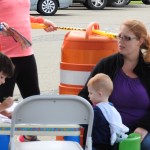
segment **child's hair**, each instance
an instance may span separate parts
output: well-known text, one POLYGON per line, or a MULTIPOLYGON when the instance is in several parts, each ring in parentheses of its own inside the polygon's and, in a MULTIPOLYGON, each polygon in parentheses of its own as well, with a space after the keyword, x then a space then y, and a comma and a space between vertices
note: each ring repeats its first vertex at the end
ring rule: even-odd
POLYGON ((104 91, 102 92, 105 93, 106 96, 110 96, 111 92, 112 94, 113 89, 113 85, 112 81, 108 75, 102 73, 98 73, 100 74, 97 74, 88 81, 87 86, 92 86, 92 88, 98 92, 100 90, 104 91))
POLYGON ((12 63, 11 59, 2 53, 0 51, 0 72, 1 72, 6 76, 9 78, 13 76, 14 72, 14 68, 15 68, 13 63, 12 63))

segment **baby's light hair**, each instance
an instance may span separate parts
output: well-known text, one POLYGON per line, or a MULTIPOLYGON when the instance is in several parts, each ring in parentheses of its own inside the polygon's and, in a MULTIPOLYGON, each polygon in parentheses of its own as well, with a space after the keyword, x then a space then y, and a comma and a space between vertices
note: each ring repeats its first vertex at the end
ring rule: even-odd
POLYGON ((97 91, 97 92, 101 90, 106 96, 110 96, 111 92, 112 94, 113 89, 113 85, 112 81, 108 75, 102 73, 98 73, 100 74, 97 74, 88 81, 87 86, 91 86, 93 89, 97 91))

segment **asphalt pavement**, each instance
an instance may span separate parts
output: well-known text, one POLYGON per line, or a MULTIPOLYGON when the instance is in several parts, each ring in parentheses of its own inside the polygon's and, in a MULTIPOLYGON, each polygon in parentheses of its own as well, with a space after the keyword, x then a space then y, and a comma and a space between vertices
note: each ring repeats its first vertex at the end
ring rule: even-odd
MULTIPOLYGON (((106 6, 104 10, 89 10, 84 7, 79 6, 79 5, 65 9, 58 10, 54 16, 43 16, 43 17, 52 21, 58 26, 66 27, 85 28, 92 22, 96 22, 100 25, 100 29, 104 31, 108 31, 112 32, 117 33, 120 25, 124 20, 129 19, 137 19, 143 21, 147 27, 150 32, 150 5, 144 5, 146 4, 138 5, 133 5, 129 4, 128 6, 117 8, 111 7, 107 7, 106 6)), ((37 62, 39 79, 39 83, 41 91, 41 93, 47 94, 58 93, 58 87, 60 83, 60 71, 61 53, 61 49, 63 41, 65 36, 69 31, 63 30, 58 30, 54 32, 47 33, 42 29, 34 29, 32 30, 33 42, 33 48, 34 52, 37 62)), ((21 96, 16 85, 15 89, 14 94, 15 97, 21 96)), ((34 11, 31 11, 31 15, 37 16, 41 15, 34 11)))

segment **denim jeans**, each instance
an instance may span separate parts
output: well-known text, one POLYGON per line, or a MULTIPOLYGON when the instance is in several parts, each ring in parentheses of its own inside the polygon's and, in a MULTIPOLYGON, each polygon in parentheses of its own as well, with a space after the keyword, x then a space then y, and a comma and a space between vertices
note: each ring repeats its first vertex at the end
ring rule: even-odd
POLYGON ((150 133, 148 133, 144 139, 141 144, 141 150, 150 150, 150 133))

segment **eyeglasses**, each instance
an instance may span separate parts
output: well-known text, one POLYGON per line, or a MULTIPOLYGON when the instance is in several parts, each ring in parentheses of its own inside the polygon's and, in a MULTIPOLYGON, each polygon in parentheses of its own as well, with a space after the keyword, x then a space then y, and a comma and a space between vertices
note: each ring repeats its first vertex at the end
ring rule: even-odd
POLYGON ((124 36, 119 35, 118 34, 117 39, 120 40, 127 42, 130 41, 134 39, 137 39, 137 37, 124 36))

